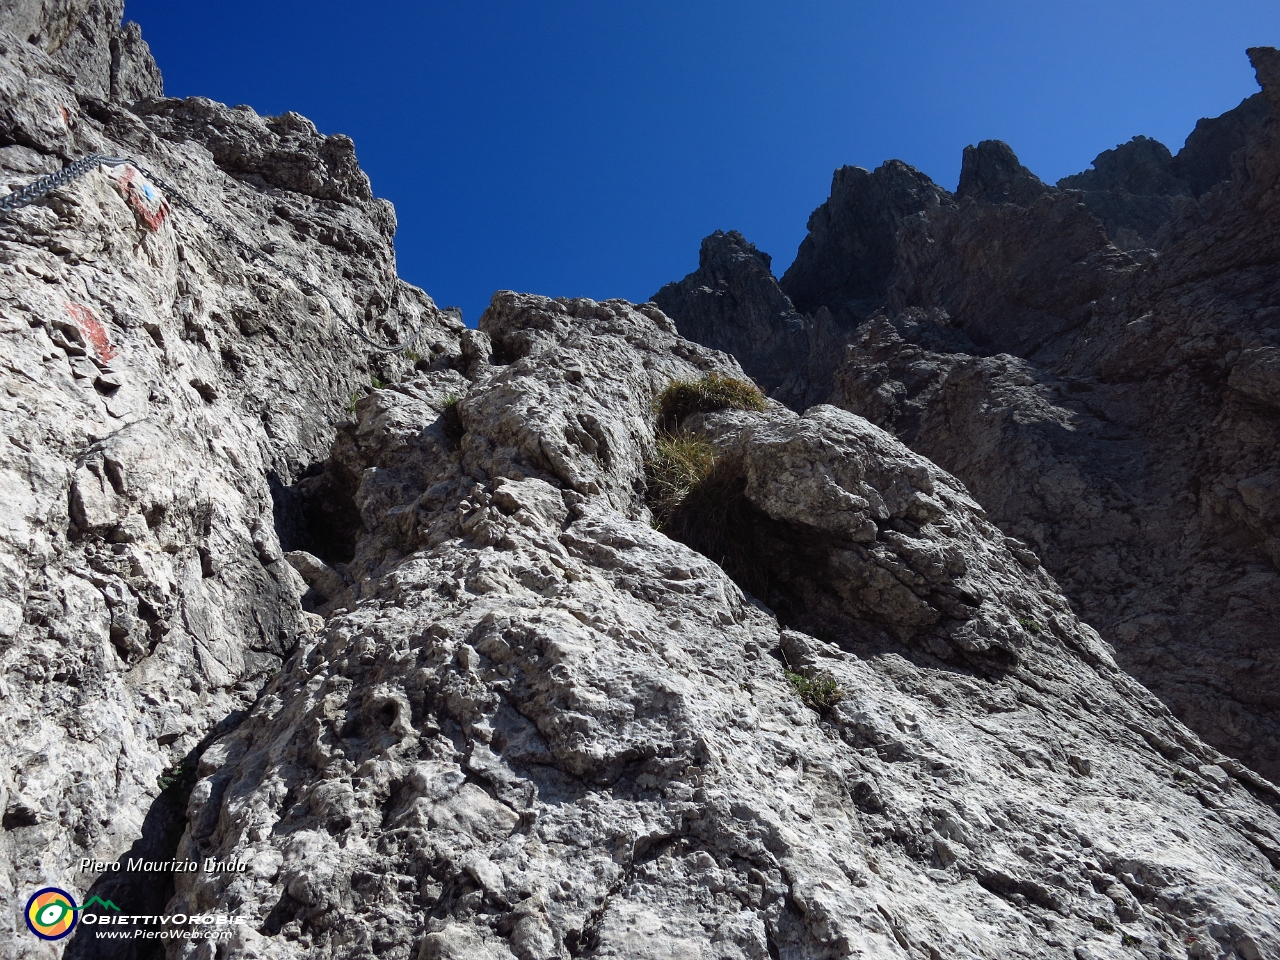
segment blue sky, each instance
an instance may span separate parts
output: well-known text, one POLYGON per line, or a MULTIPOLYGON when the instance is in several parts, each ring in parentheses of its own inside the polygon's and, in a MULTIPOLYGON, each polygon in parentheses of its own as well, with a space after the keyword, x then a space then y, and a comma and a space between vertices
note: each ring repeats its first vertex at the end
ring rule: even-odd
POLYGON ((127 0, 126 16, 140 22, 165 76, 168 96, 201 95, 271 114, 294 110, 311 118, 323 132, 350 134, 377 194, 395 202, 399 272, 444 305, 459 304, 472 326, 495 289, 640 301, 696 267, 699 239, 716 229, 738 229, 772 256, 779 276, 794 257, 810 211, 825 199, 835 167, 901 158, 954 190, 963 146, 986 138, 1006 139, 1029 167, 1049 182, 1086 168, 1097 153, 1138 134, 1156 137, 1176 151, 1200 116, 1221 114, 1258 89, 1243 50, 1255 44, 1280 45, 1280 4, 1273 0, 1176 0, 909 2, 714 0, 547 0, 543 2, 392 0, 361 4, 328 0, 219 0, 214 4, 127 0))

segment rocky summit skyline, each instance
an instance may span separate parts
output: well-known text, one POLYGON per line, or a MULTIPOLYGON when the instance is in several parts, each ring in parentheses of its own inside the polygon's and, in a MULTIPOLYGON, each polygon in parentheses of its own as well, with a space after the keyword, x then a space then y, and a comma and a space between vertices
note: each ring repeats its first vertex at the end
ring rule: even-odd
POLYGON ((0 280, 0 808, 0 957, 399 958, 407 960, 942 958, 1264 958, 1280 955, 1280 801, 1276 714, 1277 416, 1280 394, 1280 51, 1249 50, 1263 92, 1199 127, 1179 154, 1139 137, 1051 186, 996 140, 968 147, 954 194, 901 162, 840 169, 791 270, 775 279, 770 258, 734 231, 705 239, 697 270, 641 304, 498 292, 474 330, 395 273, 395 210, 375 195, 348 137, 322 135, 306 117, 164 96, 160 70, 119 0, 9 0, 0 10, 0 280))
POLYGON ((1264 383, 1275 349, 1272 310, 1277 290, 1271 255, 1269 135, 1278 65, 1267 48, 1249 51, 1264 89, 1220 117, 1200 120, 1176 157, 1160 143, 1140 136, 1100 155, 1089 170, 1045 185, 999 140, 965 147, 960 182, 954 195, 898 160, 871 171, 848 167, 835 171, 830 198, 814 212, 796 260, 779 280, 770 273, 770 260, 739 234, 720 232, 704 240, 698 270, 653 298, 687 337, 734 354, 771 395, 797 410, 824 401, 868 418, 959 477, 1005 531, 1025 539, 1043 556, 1082 616, 1114 644, 1121 662, 1202 736, 1271 777, 1280 779, 1280 727, 1274 691, 1280 687, 1279 611, 1272 601, 1279 547, 1268 504, 1275 491, 1274 396, 1264 383))

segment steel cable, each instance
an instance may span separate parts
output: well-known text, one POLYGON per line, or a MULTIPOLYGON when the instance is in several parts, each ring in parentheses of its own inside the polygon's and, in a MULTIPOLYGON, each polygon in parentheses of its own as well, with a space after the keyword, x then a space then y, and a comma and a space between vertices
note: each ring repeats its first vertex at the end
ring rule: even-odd
POLYGON ((332 298, 313 283, 263 250, 253 246, 242 239, 229 228, 219 222, 172 185, 133 159, 92 154, 71 163, 58 172, 44 176, 0 198, 0 214, 30 205, 56 190, 78 180, 98 165, 131 165, 167 194, 176 204, 186 207, 204 222, 217 236, 236 249, 241 256, 249 261, 262 260, 294 282, 305 293, 323 298, 336 318, 351 332, 373 349, 382 353, 399 353, 409 348, 416 338, 412 337, 396 345, 388 346, 376 342, 345 317, 332 298))

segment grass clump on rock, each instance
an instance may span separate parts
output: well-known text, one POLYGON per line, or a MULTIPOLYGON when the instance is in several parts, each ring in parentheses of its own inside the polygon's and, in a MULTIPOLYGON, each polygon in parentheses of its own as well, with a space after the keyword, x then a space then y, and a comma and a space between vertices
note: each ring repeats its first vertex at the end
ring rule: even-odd
POLYGON ((767 579, 755 555, 752 517, 745 495, 745 481, 738 463, 730 457, 722 457, 708 440, 683 434, 659 434, 655 454, 646 464, 648 488, 647 501, 653 516, 653 525, 665 535, 690 547, 717 563, 745 590, 763 595, 767 579))
POLYGON ((658 426, 654 455, 646 461, 647 499, 655 528, 718 563, 743 588, 755 594, 764 590, 766 578, 754 553, 753 521, 745 495, 745 481, 739 461, 730 454, 721 453, 710 441, 681 430, 681 421, 690 414, 730 408, 759 411, 768 408, 764 394, 752 382, 713 373, 694 381, 673 381, 653 402, 658 426))
POLYGON ((647 463, 649 505, 657 528, 662 530, 693 489, 706 479, 716 466, 715 449, 706 440, 688 436, 663 434, 657 438, 655 454, 647 463))
POLYGON ((695 381, 674 381, 660 393, 655 403, 659 430, 663 432, 674 432, 684 418, 694 413, 730 409, 762 411, 767 407, 766 397, 755 384, 747 380, 711 373, 695 381))
POLYGON ((455 446, 459 444, 466 431, 462 422, 458 406, 460 398, 456 395, 451 394, 445 399, 441 419, 441 426, 448 440, 455 446))
POLYGON ((833 706, 843 699, 844 693, 833 677, 825 676, 808 677, 789 670, 784 674, 804 703, 811 708, 820 712, 833 706))

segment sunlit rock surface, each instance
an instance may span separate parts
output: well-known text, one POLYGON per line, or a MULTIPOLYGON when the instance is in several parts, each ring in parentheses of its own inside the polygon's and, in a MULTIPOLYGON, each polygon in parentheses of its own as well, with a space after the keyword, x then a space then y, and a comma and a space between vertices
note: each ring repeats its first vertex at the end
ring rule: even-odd
MULTIPOLYGON (((738 267, 783 323, 822 345, 843 328, 854 344, 841 366, 793 376, 791 401, 829 383, 835 405, 697 414, 683 428, 717 449, 738 560, 725 567, 653 528, 645 497, 658 394, 673 381, 743 373, 733 357, 685 339, 658 306, 498 294, 474 331, 395 276, 391 205, 376 199, 347 138, 323 135, 297 114, 268 118, 201 99, 167 100, 137 27, 120 27, 118 4, 11 2, 0 7, 0 182, 15 187, 91 152, 131 156, 328 297, 309 296, 267 260, 250 261, 134 167, 103 168, 0 221, 0 585, 0 902, 0 954, 17 957, 767 958, 904 957, 1265 957, 1280 954, 1280 796, 1246 764, 1207 745, 1116 662, 1124 634, 1072 611, 1089 607, 1054 541, 1017 525, 1013 502, 931 462, 922 441, 939 377, 972 360, 974 384, 1017 385, 1016 406, 1041 396, 1031 359, 966 350, 1001 333, 997 308, 969 333, 936 303, 917 303, 894 266, 901 230, 948 230, 963 250, 967 216, 985 230, 1063 221, 1080 225, 1054 251, 1087 250, 1084 267, 1171 298, 1159 268, 1195 294, 1195 272, 1208 256, 1240 284, 1246 251, 1265 283, 1265 251, 1257 238, 1206 245, 1204 223, 1249 215, 1223 190, 1163 229, 1172 254, 1151 265, 1107 245, 1104 229, 988 144, 972 166, 977 196, 955 200, 902 165, 842 175, 842 197, 888 211, 849 242, 875 262, 798 271, 793 282, 847 299, 798 314, 743 238, 725 234, 706 260, 724 276, 673 292, 678 302, 709 303, 738 267), (68 942, 42 943, 24 929, 26 898, 43 885, 114 901, 130 913, 230 913, 243 920, 229 942, 107 941, 85 923, 68 942), (244 864, 224 872, 79 871, 80 858, 244 864), (912 348, 923 389, 902 401, 892 376, 912 348), (412 341, 411 352, 374 354, 332 309, 377 342, 412 341), (878 297, 903 301, 872 320, 848 314, 878 297), (805 700, 803 679, 829 681, 830 697, 805 700), (875 387, 860 358, 885 350, 875 387)), ((1015 304, 1053 338, 1060 304, 1083 310, 1078 291, 1010 292, 1015 260, 980 279, 939 262, 928 296, 1015 304)), ((1265 406, 1275 379, 1261 336, 1207 384, 1265 406)), ((1239 510, 1222 520, 1267 533, 1265 471, 1237 458, 1239 510)), ((1243 165, 1255 204, 1266 204, 1276 167, 1264 150, 1243 165)), ((1072 340, 1060 363, 1140 363, 1136 350, 1093 354, 1072 340)), ((848 216, 818 219, 838 244, 848 216)), ((790 347, 780 335, 760 354, 778 360, 790 347)))

